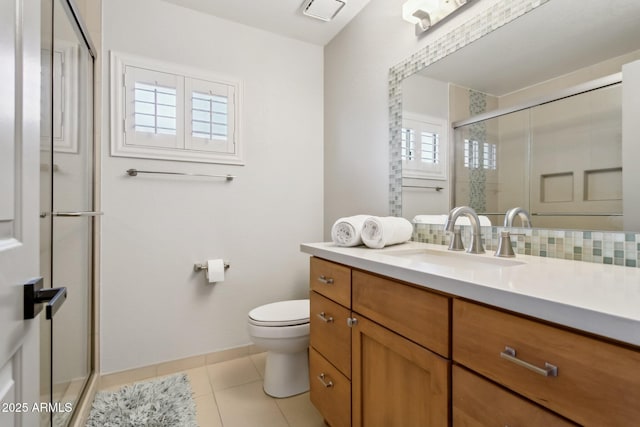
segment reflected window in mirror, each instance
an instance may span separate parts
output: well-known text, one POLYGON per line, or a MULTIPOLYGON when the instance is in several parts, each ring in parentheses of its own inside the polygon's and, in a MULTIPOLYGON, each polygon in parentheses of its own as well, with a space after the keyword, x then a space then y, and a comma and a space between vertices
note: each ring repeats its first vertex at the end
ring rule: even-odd
POLYGON ((405 113, 403 118, 401 134, 401 151, 403 171, 403 177, 408 178, 439 179, 446 180, 446 169, 448 145, 448 125, 446 120, 431 117, 414 113, 405 113))
POLYGON ((497 145, 470 139, 464 139, 464 158, 463 156, 464 167, 468 169, 476 169, 480 168, 490 170, 497 170, 497 145), (483 150, 479 150, 481 146, 483 150))

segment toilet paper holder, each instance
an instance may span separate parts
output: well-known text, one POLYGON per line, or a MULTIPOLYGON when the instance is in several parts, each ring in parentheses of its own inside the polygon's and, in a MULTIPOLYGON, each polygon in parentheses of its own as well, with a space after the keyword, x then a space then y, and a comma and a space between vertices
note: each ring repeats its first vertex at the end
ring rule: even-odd
MULTIPOLYGON (((196 263, 193 268, 194 272, 205 271, 207 271, 208 270, 207 263, 204 263, 200 264, 196 263)), ((224 266, 225 272, 230 266, 230 264, 226 261, 224 261, 224 266)))

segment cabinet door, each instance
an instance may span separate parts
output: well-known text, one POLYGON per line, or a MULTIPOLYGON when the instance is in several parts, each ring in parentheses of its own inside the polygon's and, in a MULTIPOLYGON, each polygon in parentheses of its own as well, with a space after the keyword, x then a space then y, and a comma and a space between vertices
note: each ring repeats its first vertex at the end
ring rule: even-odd
POLYGON ((369 320, 355 315, 357 322, 352 331, 352 425, 356 427, 364 426, 369 427, 407 426, 436 427, 448 426, 449 416, 449 378, 450 362, 445 359, 369 320))

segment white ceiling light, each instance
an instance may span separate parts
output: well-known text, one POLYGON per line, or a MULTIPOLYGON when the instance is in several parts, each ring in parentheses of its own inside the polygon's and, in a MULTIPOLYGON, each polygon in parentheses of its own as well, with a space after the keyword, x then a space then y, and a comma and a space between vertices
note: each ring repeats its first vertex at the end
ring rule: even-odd
POLYGON ((331 21, 345 5, 345 2, 340 0, 306 0, 302 6, 302 11, 304 15, 324 21, 331 21))
POLYGON ((415 25, 415 31, 416 35, 422 34, 438 22, 442 20, 466 4, 473 0, 408 0, 403 5, 403 19, 415 25))

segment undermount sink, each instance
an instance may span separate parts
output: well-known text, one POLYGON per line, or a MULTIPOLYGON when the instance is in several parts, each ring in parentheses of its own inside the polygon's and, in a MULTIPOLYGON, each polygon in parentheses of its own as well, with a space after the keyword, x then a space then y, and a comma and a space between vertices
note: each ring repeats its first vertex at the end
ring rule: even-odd
POLYGON ((489 255, 475 254, 471 254, 464 252, 428 249, 412 249, 410 250, 389 251, 386 255, 405 259, 417 263, 451 267, 461 269, 496 269, 521 265, 526 263, 510 258, 500 258, 489 255))

